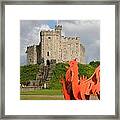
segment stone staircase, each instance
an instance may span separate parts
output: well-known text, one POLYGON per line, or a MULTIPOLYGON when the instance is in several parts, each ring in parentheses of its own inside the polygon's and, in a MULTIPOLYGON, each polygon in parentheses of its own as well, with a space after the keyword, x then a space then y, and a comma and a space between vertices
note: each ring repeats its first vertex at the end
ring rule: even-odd
POLYGON ((49 82, 52 76, 52 70, 53 70, 55 65, 51 64, 53 65, 48 65, 50 66, 46 65, 48 66, 40 65, 40 67, 38 73, 36 76, 36 78, 37 86, 41 88, 42 89, 43 89, 49 88, 49 82))

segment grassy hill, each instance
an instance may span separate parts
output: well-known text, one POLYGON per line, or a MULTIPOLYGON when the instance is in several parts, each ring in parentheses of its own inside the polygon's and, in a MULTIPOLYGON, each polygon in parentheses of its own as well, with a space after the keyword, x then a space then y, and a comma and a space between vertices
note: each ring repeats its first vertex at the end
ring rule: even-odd
POLYGON ((39 68, 39 65, 37 64, 33 65, 29 65, 21 66, 20 69, 20 81, 21 83, 28 82, 31 80, 36 80, 36 76, 38 72, 39 68))
MULTIPOLYGON (((65 66, 68 66, 68 64, 62 63, 58 63, 53 71, 52 77, 50 81, 50 89, 61 89, 60 78, 62 74, 65 78, 66 70, 65 66)), ((88 79, 91 75, 92 77, 92 75, 94 72, 96 67, 93 66, 89 64, 79 64, 81 63, 78 64, 79 70, 79 76, 84 76, 82 75, 87 76, 88 79)))
MULTIPOLYGON (((60 77, 62 74, 65 78, 66 70, 65 66, 70 66, 66 63, 59 63, 57 64, 56 64, 52 72, 52 74, 50 82, 50 89, 61 89, 60 78, 60 77)), ((23 83, 27 81, 34 80, 36 79, 36 76, 39 70, 40 66, 41 65, 37 65, 38 64, 34 65, 30 65, 22 66, 20 68, 20 82, 23 83)), ((93 74, 95 69, 100 63, 99 61, 95 62, 94 61, 90 62, 90 64, 80 64, 80 63, 78 64, 79 70, 79 75, 82 76, 82 75, 87 76, 88 79, 92 74, 93 74)))

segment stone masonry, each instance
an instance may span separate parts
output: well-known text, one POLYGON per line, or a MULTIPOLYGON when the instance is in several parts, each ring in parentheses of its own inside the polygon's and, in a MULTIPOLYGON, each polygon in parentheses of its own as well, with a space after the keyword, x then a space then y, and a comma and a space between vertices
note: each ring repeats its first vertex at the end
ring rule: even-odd
POLYGON ((53 63, 57 63, 71 61, 69 60, 77 58, 78 62, 83 63, 85 63, 85 50, 84 46, 80 43, 80 37, 66 37, 61 35, 62 27, 61 25, 56 25, 54 30, 49 31, 51 30, 45 31, 46 30, 40 31, 40 41, 39 45, 35 45, 27 47, 27 52, 26 50, 27 56, 27 63, 30 64, 37 64, 44 63, 44 65, 49 65, 53 63))

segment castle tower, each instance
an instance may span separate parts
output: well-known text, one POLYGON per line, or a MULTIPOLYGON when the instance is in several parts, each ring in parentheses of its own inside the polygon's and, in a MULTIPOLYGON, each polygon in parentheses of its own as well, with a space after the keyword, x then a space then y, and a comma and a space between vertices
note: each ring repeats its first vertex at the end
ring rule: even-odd
POLYGON ((82 45, 80 41, 80 37, 66 37, 61 35, 62 27, 61 25, 56 25, 54 30, 47 30, 40 31, 40 41, 39 45, 35 46, 28 47, 26 52, 27 54, 27 56, 28 64, 32 64, 43 63, 44 61, 44 65, 49 65, 53 63, 66 62, 76 58, 78 59, 78 62, 83 63, 85 63, 85 49, 83 45, 82 45))
POLYGON ((61 35, 62 27, 62 25, 55 25, 55 31, 60 35, 61 35))
POLYGON ((60 44, 61 34, 62 26, 58 25, 59 26, 55 26, 55 30, 42 31, 40 32, 41 44, 41 51, 42 49, 41 53, 41 57, 43 60, 45 65, 48 65, 52 63, 52 62, 56 62, 56 64, 59 60, 59 50, 60 50, 59 48, 60 44))
POLYGON ((27 47, 27 52, 26 50, 27 56, 27 63, 30 64, 37 64, 37 52, 36 45, 31 46, 27 47))

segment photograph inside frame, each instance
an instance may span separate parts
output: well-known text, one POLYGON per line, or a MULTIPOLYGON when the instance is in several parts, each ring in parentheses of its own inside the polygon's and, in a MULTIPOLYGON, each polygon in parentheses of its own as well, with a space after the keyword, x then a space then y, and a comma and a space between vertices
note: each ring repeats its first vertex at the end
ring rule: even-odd
POLYGON ((20 20, 20 100, 100 100, 100 20, 20 20))

